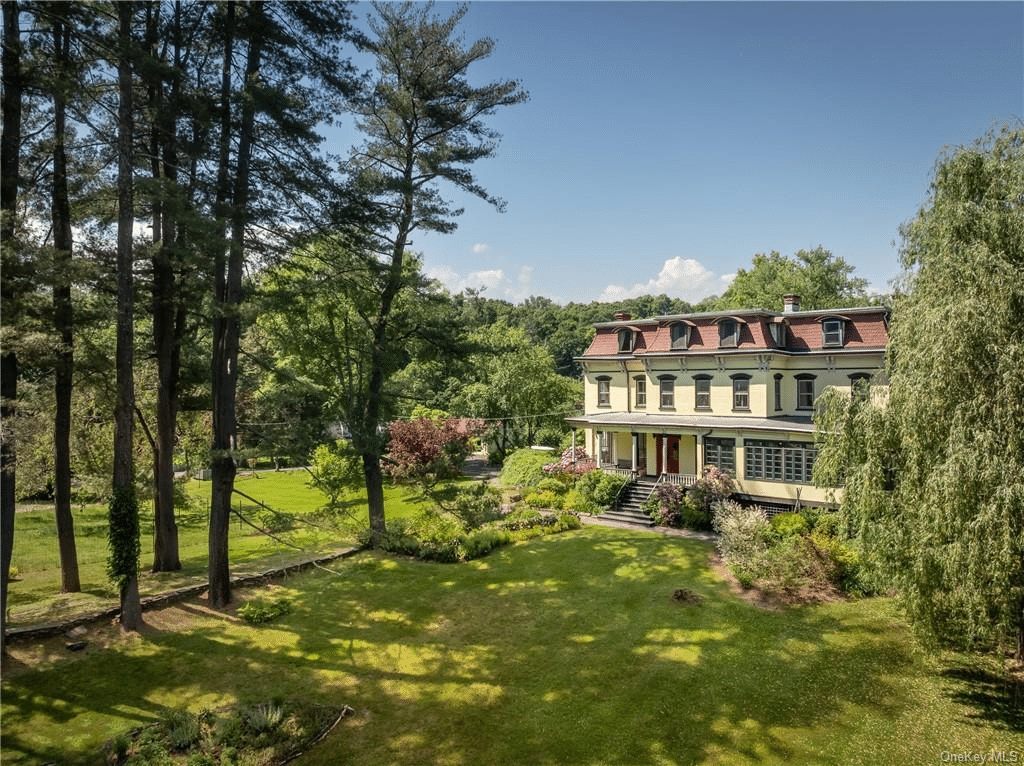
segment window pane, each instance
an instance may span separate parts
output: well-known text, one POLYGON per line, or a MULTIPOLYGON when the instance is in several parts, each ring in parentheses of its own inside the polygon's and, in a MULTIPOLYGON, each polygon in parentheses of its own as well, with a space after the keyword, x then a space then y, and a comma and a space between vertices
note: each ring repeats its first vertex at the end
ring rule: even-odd
POLYGON ((674 381, 670 379, 664 379, 660 381, 661 403, 661 408, 670 408, 674 406, 674 381))

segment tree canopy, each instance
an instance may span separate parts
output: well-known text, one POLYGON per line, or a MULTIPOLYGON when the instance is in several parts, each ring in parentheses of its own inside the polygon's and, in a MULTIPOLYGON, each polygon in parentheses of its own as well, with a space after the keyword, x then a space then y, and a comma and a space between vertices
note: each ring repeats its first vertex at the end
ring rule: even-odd
POLYGON ((865 305, 871 303, 867 291, 867 280, 853 276, 854 267, 822 246, 809 250, 798 250, 793 257, 785 256, 776 251, 755 254, 751 268, 738 270, 735 278, 723 295, 715 303, 715 309, 763 308, 777 310, 781 307, 782 297, 787 294, 800 295, 802 309, 812 310, 865 305))
POLYGON ((1019 329, 1024 303, 1024 130, 1005 128, 970 147, 950 150, 937 162, 928 202, 902 230, 903 293, 895 301, 887 360, 888 400, 862 396, 846 402, 833 392, 819 424, 824 445, 815 474, 822 483, 846 483, 842 501, 884 583, 896 587, 904 598, 912 624, 923 637, 938 643, 1014 645, 1018 659, 1024 659, 1024 386, 1024 337, 1019 329))

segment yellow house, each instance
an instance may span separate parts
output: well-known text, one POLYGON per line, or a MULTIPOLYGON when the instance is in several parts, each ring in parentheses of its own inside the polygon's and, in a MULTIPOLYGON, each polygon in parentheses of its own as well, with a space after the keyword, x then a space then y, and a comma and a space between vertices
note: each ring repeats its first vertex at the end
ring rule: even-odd
POLYGON ((827 502, 825 490, 814 487, 810 473, 816 456, 812 418, 817 397, 827 386, 854 389, 860 382, 881 375, 888 336, 889 309, 877 306, 802 312, 797 295, 787 295, 781 313, 760 309, 661 316, 638 320, 619 312, 612 321, 595 325, 595 338, 579 361, 585 376, 585 414, 567 419, 573 427, 582 429, 585 446, 602 467, 649 486, 656 480, 691 485, 705 466, 715 465, 729 472, 735 479, 741 499, 780 509, 827 502))

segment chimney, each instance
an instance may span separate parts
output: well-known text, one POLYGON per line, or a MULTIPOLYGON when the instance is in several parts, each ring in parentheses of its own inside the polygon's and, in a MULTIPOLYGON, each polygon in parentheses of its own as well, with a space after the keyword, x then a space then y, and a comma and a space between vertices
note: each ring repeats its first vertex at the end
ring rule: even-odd
POLYGON ((614 314, 614 321, 627 321, 631 319, 631 314, 623 311, 619 311, 614 314))
POLYGON ((800 296, 795 294, 787 294, 783 296, 783 313, 792 313, 800 311, 800 296))

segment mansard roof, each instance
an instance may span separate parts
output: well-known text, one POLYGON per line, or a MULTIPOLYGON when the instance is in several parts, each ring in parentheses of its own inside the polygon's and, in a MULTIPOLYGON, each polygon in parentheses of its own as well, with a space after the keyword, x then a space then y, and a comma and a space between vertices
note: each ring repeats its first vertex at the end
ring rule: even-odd
POLYGON ((627 318, 595 324, 595 336, 581 359, 649 355, 765 351, 800 353, 822 350, 830 353, 856 351, 882 350, 887 346, 889 309, 878 306, 806 311, 775 312, 759 308, 656 316, 646 319, 627 318), (839 319, 844 323, 842 347, 825 346, 822 337, 823 331, 822 322, 829 319, 839 319), (727 319, 736 320, 739 330, 738 344, 719 345, 719 323, 727 319), (688 327, 688 341, 685 347, 672 347, 672 325, 681 323, 688 327), (629 351, 620 351, 617 332, 625 328, 635 333, 635 340, 629 351), (786 330, 781 344, 776 343, 769 326, 784 325, 786 330))

